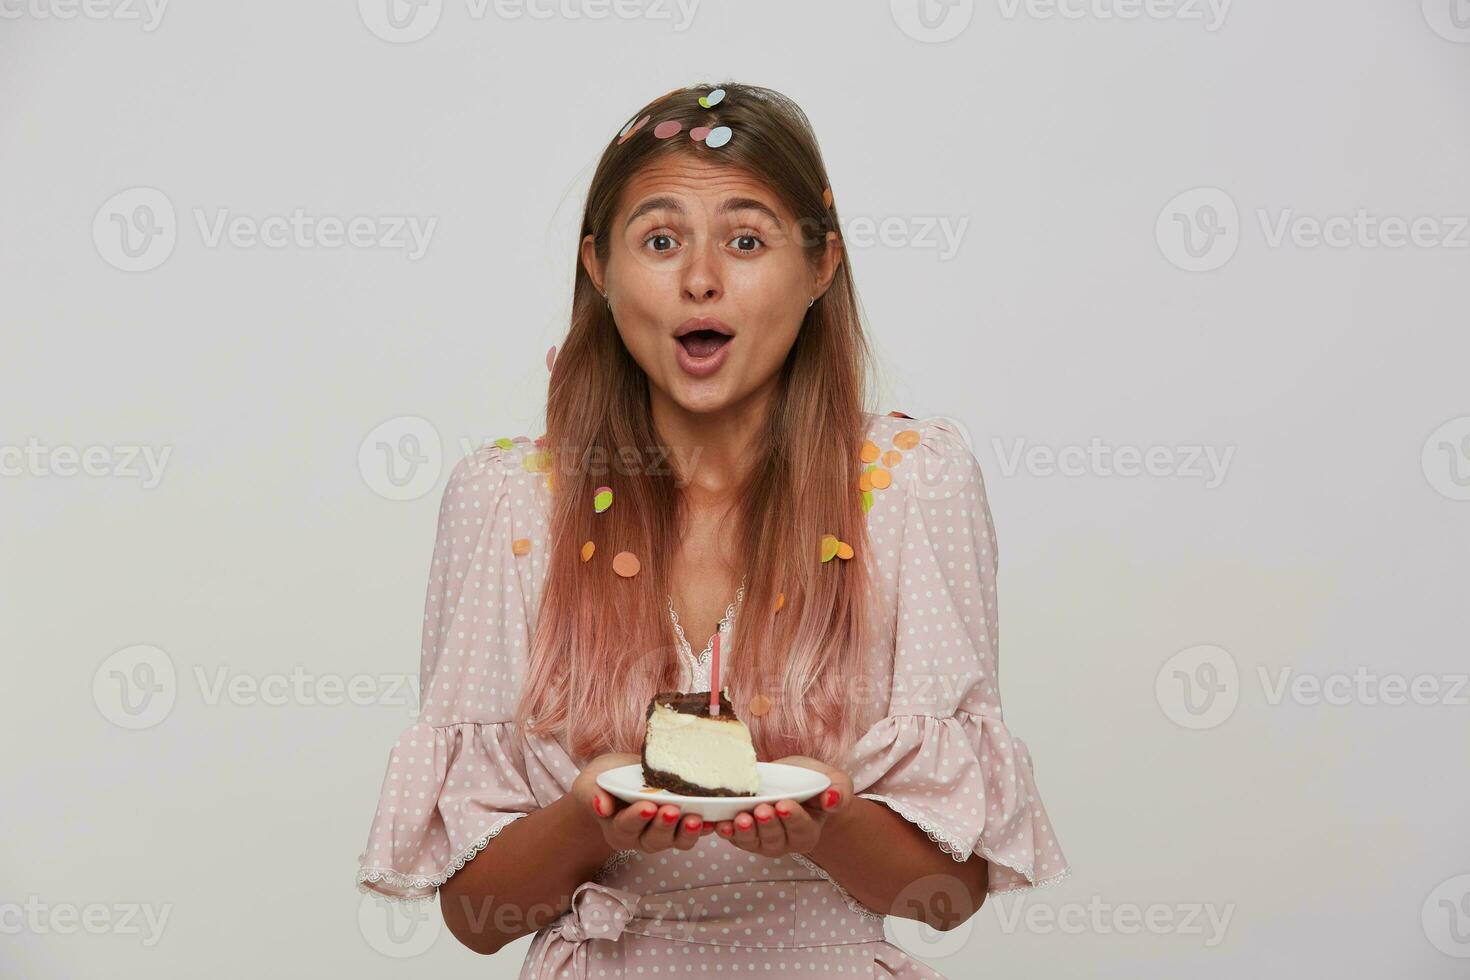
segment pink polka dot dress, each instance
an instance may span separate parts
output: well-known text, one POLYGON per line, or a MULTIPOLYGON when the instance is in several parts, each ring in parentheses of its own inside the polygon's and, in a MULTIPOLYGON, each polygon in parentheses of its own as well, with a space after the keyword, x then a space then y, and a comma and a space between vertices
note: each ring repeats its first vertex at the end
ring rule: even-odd
MULTIPOLYGON (((871 415, 868 517, 878 609, 869 669, 888 695, 876 699, 846 766, 858 795, 880 802, 920 829, 957 863, 979 854, 987 861, 990 893, 1054 884, 1070 872, 1036 788, 1030 751, 1004 723, 998 686, 995 537, 978 462, 959 434, 944 420, 871 415)), ((397 899, 427 899, 510 823, 568 792, 578 770, 557 739, 522 736, 511 727, 546 569, 549 528, 545 475, 519 463, 536 448, 524 437, 502 446, 487 444, 456 464, 443 495, 426 603, 419 721, 402 734, 393 748, 358 874, 359 887, 397 899)), ((766 859, 711 834, 689 851, 618 852, 572 894, 572 908, 535 935, 520 976, 537 980, 747 973, 778 977, 943 977, 885 940, 882 915, 865 907, 803 854, 766 859)), ((709 690, 704 658, 684 658, 685 690, 709 690)), ((725 633, 738 629, 738 614, 720 624, 725 633)))

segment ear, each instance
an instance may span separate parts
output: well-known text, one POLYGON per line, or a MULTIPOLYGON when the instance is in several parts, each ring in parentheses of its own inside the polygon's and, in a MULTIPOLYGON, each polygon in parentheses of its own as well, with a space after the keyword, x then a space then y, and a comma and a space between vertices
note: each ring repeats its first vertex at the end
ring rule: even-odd
POLYGON ((818 261, 812 295, 820 298, 830 286, 841 264, 843 255, 840 239, 836 231, 828 231, 825 236, 824 251, 818 261))
POLYGON ((589 234, 583 238, 580 247, 580 259, 589 277, 599 292, 605 292, 604 277, 604 270, 596 252, 594 235, 589 234))

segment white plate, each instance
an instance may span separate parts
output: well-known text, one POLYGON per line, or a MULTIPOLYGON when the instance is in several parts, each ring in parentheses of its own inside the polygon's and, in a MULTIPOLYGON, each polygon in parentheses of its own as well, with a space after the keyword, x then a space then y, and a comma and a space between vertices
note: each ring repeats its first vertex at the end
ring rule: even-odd
POLYGON ((747 797, 685 796, 662 790, 645 791, 641 764, 633 764, 606 770, 598 775, 596 783, 615 797, 628 803, 650 801, 660 805, 676 804, 683 814, 697 814, 707 821, 729 820, 740 812, 751 810, 760 803, 773 804, 780 800, 789 799, 799 803, 814 797, 831 785, 831 779, 809 768, 778 763, 757 762, 759 778, 759 794, 747 797))

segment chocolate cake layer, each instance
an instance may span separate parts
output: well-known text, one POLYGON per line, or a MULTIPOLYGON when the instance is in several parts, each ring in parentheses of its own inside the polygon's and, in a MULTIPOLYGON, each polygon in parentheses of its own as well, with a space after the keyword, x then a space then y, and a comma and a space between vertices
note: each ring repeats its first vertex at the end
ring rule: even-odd
MULTIPOLYGON (((647 706, 645 718, 651 719, 655 705, 662 705, 680 713, 702 717, 712 721, 739 721, 728 697, 723 690, 719 693, 720 714, 714 717, 709 714, 709 692, 689 692, 669 691, 657 693, 647 706)), ((741 797, 758 795, 717 787, 709 787, 691 783, 672 773, 651 767, 647 758, 647 741, 646 737, 640 754, 644 780, 650 786, 683 796, 741 797)))

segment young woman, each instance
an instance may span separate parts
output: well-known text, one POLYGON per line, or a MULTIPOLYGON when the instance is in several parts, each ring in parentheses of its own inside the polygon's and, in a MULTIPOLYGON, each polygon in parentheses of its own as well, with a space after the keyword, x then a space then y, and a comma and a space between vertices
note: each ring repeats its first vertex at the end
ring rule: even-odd
POLYGON ((587 196, 570 329, 551 370, 544 437, 490 443, 457 464, 444 492, 426 602, 420 717, 394 748, 358 877, 361 887, 400 899, 439 896, 446 925, 467 947, 486 954, 535 931, 522 977, 591 977, 751 970, 773 976, 940 976, 884 941, 883 914, 951 928, 970 916, 990 893, 1057 882, 1069 872, 1037 793, 1028 749, 1004 725, 998 688, 994 534, 977 461, 957 432, 943 421, 865 411, 868 353, 825 168, 804 112, 773 90, 733 84, 672 91, 638 111, 604 151, 587 196), (647 703, 657 690, 710 690, 709 646, 696 656, 686 639, 722 636, 721 679, 763 758, 822 771, 833 787, 805 803, 784 800, 709 826, 669 805, 623 804, 596 785, 597 773, 638 760, 647 703))

